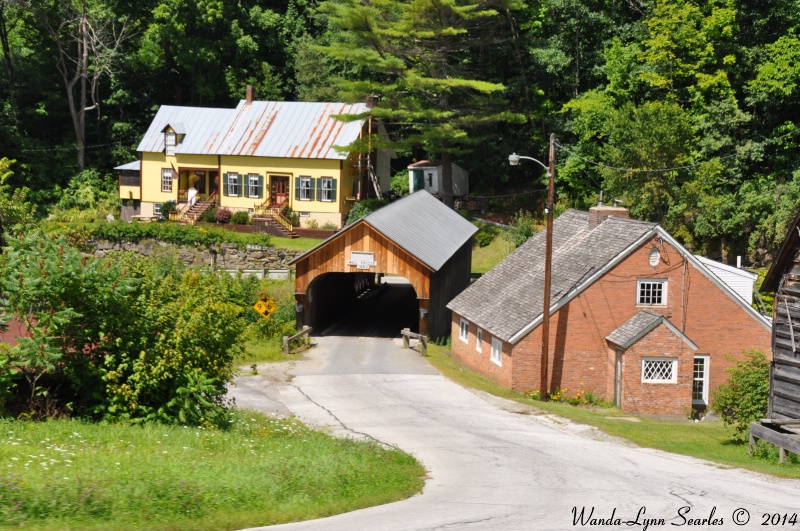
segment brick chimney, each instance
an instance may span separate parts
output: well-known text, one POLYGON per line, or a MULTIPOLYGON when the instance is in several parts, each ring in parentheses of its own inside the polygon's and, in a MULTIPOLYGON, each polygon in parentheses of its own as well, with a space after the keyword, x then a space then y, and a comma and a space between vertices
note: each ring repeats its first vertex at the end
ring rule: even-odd
POLYGON ((252 85, 247 85, 246 90, 246 103, 249 104, 253 102, 254 96, 254 90, 252 85))
POLYGON ((631 218, 629 210, 618 205, 618 201, 614 200, 614 206, 606 206, 603 202, 602 192, 597 206, 595 206, 590 208, 588 225, 591 230, 601 224, 606 219, 610 217, 617 217, 627 219, 631 218))

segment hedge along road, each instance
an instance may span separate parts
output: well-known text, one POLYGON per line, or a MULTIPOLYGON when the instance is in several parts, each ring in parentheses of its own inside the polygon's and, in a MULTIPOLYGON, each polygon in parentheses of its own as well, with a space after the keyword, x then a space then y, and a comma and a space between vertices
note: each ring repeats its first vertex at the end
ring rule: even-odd
POLYGON ((595 429, 544 416, 524 415, 524 406, 469 391, 441 376, 413 350, 402 350, 400 339, 330 336, 316 339, 317 345, 292 371, 293 381, 261 388, 255 380, 247 380, 251 394, 250 407, 259 407, 258 393, 269 392, 259 406, 271 411, 277 402, 307 423, 326 427, 341 435, 372 438, 415 455, 430 472, 423 493, 408 500, 316 520, 257 529, 282 530, 421 530, 646 529, 761 529, 766 515, 789 515, 800 513, 800 482, 756 474, 738 469, 721 469, 715 464, 613 441, 595 429))

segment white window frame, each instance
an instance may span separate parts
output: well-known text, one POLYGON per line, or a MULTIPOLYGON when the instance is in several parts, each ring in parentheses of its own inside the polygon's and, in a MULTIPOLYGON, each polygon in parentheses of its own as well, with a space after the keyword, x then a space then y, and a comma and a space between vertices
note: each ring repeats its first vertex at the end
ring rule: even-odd
POLYGON ((174 156, 175 154, 177 142, 177 133, 168 131, 165 134, 165 154, 168 156, 174 156))
POLYGON ((709 397, 709 386, 710 364, 710 355, 706 354, 696 354, 693 359, 692 376, 693 376, 692 383, 692 403, 698 405, 708 405, 709 397), (695 371, 694 364, 698 359, 702 359, 705 362, 703 367, 704 371, 703 377, 698 379, 695 371), (701 380, 703 384, 702 395, 701 399, 695 399, 694 394, 694 383, 701 380))
POLYGON ((459 338, 463 343, 468 343, 469 329, 469 322, 463 318, 460 318, 460 325, 459 338))
MULTIPOLYGON (((651 279, 637 279, 636 296, 636 306, 666 306, 667 302, 668 288, 668 279, 651 279), (649 285, 653 286, 660 285, 661 294, 661 298, 660 302, 647 302, 646 297, 643 297, 642 291, 644 286, 649 285)), ((652 287, 651 289, 649 297, 654 298, 652 294, 652 287)))
POLYGON ((332 197, 332 193, 333 177, 322 177, 320 187, 320 196, 319 200, 322 201, 329 202, 333 201, 332 197))
POLYGON ((235 196, 233 197, 239 196, 239 192, 238 188, 239 184, 239 173, 235 172, 228 172, 228 179, 227 196, 235 196))
POLYGON ((642 383, 659 384, 673 384, 677 383, 678 362, 677 358, 657 357, 642 357, 642 366, 641 379, 642 383), (653 363, 664 363, 667 362, 671 363, 671 379, 666 379, 660 378, 656 379, 652 378, 646 378, 648 364, 653 363))
POLYGON ((306 201, 310 201, 312 192, 311 185, 311 177, 306 177, 303 176, 299 177, 300 181, 300 196, 298 200, 306 201))
POLYGON ((499 366, 502 366, 502 340, 496 337, 492 337, 491 346, 491 353, 490 358, 492 362, 499 366))
POLYGON ((154 203, 153 207, 153 211, 154 215, 161 215, 161 211, 162 203, 154 203))
POLYGON ((248 196, 251 198, 259 198, 258 190, 259 174, 248 174, 248 196))
POLYGON ((476 344, 475 344, 477 353, 482 353, 483 332, 482 328, 478 327, 477 326, 476 335, 476 344))
POLYGON ((173 188, 172 184, 173 180, 173 169, 162 169, 161 184, 161 189, 162 193, 171 193, 173 188))

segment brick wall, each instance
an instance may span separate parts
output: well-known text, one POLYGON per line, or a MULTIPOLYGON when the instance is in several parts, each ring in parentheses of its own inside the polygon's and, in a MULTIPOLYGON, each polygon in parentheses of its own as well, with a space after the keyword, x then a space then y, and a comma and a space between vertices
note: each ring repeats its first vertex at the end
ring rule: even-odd
POLYGON ((694 352, 684 341, 662 323, 642 338, 623 353, 622 370, 622 409, 627 412, 639 414, 668 415, 689 415, 692 407, 692 385, 694 352), (642 383, 642 362, 643 358, 677 359, 677 377, 675 383, 642 383))
MULTIPOLYGON (((725 369, 733 363, 725 359, 728 354, 740 359, 743 350, 753 348, 769 353, 771 337, 770 331, 748 313, 699 271, 683 259, 675 248, 655 238, 646 243, 551 317, 550 334, 549 377, 550 389, 565 388, 571 391, 589 390, 609 400, 613 399, 613 350, 610 354, 605 337, 640 310, 647 308, 662 313, 690 339, 698 345, 697 354, 709 354, 709 386, 712 391, 726 379, 725 369), (637 278, 667 279, 667 304, 663 306, 636 306, 637 278), (659 249, 662 258, 655 267, 649 266, 649 253, 654 246, 659 249)), ((541 331, 540 326, 523 339, 509 352, 514 364, 510 387, 524 392, 540 389, 541 331)), ((467 365, 483 374, 492 369, 477 363, 467 365)), ((454 346, 457 341, 458 321, 454 322, 454 346)))
POLYGON ((498 384, 507 387, 512 388, 513 361, 511 355, 511 344, 503 343, 502 365, 499 366, 491 360, 491 349, 492 335, 483 330, 480 353, 476 348, 476 342, 477 326, 473 323, 469 323, 468 343, 460 339, 460 316, 453 312, 452 318, 451 341, 451 355, 469 369, 481 374, 498 384))

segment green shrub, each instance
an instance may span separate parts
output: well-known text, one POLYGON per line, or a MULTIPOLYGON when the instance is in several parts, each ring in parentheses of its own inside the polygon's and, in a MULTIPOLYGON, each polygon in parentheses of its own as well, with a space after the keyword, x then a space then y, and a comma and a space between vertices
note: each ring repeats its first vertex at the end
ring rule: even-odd
POLYGON ((535 221, 531 213, 526 211, 520 210, 515 216, 509 228, 504 231, 503 238, 511 243, 516 247, 519 247, 524 243, 532 236, 538 232, 535 221))
POLYGON ((230 223, 241 225, 246 225, 251 223, 251 219, 249 215, 246 211, 237 211, 231 215, 230 219, 230 223))
POLYGON ((334 223, 330 222, 326 222, 326 223, 322 225, 321 229, 326 230, 337 230, 339 227, 334 223))
POLYGON ((204 212, 200 217, 200 221, 206 223, 215 223, 216 221, 215 215, 216 209, 214 208, 210 208, 204 212))
POLYGON ((492 243, 500 233, 500 231, 496 226, 486 223, 479 222, 480 223, 475 223, 479 230, 475 235, 475 245, 481 248, 486 247, 492 243))
MULTIPOLYGON (((726 426, 734 426, 736 439, 744 440, 749 429, 750 422, 763 418, 767 412, 769 393, 769 373, 770 363, 765 353, 755 350, 744 351, 744 359, 735 361, 734 365, 726 370, 729 375, 727 382, 719 386, 712 394, 712 411, 722 419, 726 426)), ((734 358, 728 357, 732 362, 734 358)))
POLYGON ((409 194, 409 181, 408 170, 406 169, 396 173, 390 180, 390 188, 391 192, 397 195, 404 196, 409 194))

